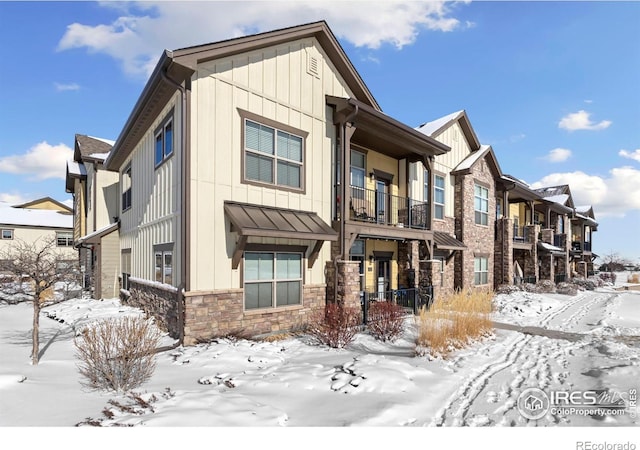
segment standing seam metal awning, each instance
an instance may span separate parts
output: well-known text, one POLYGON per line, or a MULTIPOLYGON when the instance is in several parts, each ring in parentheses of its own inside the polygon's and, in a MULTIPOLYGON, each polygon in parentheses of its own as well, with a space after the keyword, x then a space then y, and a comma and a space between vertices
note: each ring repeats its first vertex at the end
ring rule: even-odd
POLYGON ((238 267, 240 261, 249 236, 312 240, 317 241, 309 257, 309 267, 312 267, 318 255, 324 241, 334 241, 338 240, 338 234, 314 212, 303 211, 233 202, 226 201, 223 206, 231 224, 231 231, 237 232, 240 237, 233 256, 232 264, 234 269, 238 267))
POLYGON ((453 237, 446 233, 442 232, 434 231, 434 242, 436 249, 441 250, 447 250, 450 252, 446 258, 447 262, 449 261, 456 251, 461 251, 467 248, 462 242, 453 237))

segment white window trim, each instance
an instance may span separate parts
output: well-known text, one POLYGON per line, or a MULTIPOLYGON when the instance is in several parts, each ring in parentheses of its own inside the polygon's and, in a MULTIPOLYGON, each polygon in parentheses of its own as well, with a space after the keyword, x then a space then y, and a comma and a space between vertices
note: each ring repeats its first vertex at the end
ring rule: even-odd
POLYGON ((434 210, 434 219, 441 220, 445 219, 446 213, 446 177, 442 175, 434 174, 434 190, 433 194, 434 210), (436 194, 436 190, 441 190, 443 194, 443 199, 444 199, 442 203, 437 202, 435 192, 436 194), (436 210, 435 206, 442 206, 442 217, 437 217, 436 210), (441 187, 437 186, 436 179, 437 178, 443 179, 443 186, 441 187))
POLYGON ((122 173, 121 178, 122 182, 121 183, 123 190, 124 188, 124 179, 127 175, 129 178, 129 185, 128 189, 121 191, 121 211, 123 212, 127 211, 132 208, 132 186, 133 182, 132 171, 132 166, 130 162, 125 168, 122 173), (125 199, 128 192, 128 204, 125 205, 125 199))
POLYGON ((486 217, 486 224, 483 224, 481 219, 480 223, 476 218, 476 215, 474 214, 474 221, 476 225, 489 226, 489 189, 482 185, 476 183, 474 186, 474 213, 479 213, 482 217, 486 217), (481 205, 483 200, 486 201, 487 209, 486 211, 481 211, 483 210, 476 209, 476 199, 481 199, 481 205), (476 188, 478 187, 484 191, 481 192, 486 192, 486 197, 478 196, 476 193, 476 188))
POLYGON ((59 247, 72 247, 73 245, 73 233, 71 232, 56 232, 56 246, 59 247), (65 244, 60 244, 61 240, 64 240, 65 244))
POLYGON ((175 128, 173 125, 173 117, 172 115, 163 122, 162 126, 158 129, 154 135, 154 164, 156 169, 164 163, 168 159, 173 155, 175 147, 175 128), (166 131, 168 127, 171 127, 172 132, 171 135, 171 151, 167 153, 166 138, 166 131), (156 160, 157 157, 156 152, 156 146, 158 141, 158 137, 160 137, 162 141, 162 156, 160 160, 156 160))
POLYGON ((1 230, 1 234, 0 238, 3 240, 13 240, 14 238, 14 230, 12 229, 6 229, 6 228, 1 230), (9 232, 10 233, 10 237, 5 237, 5 232, 9 232))
POLYGON ((169 285, 173 285, 173 250, 154 250, 154 257, 153 261, 154 265, 154 280, 160 283, 169 285), (161 274, 161 279, 162 280, 158 281, 157 276, 157 270, 156 259, 158 255, 160 255, 161 261, 161 268, 160 266, 161 274), (171 278, 171 283, 166 283, 167 274, 167 268, 171 269, 171 273, 169 274, 171 278), (168 267, 166 264, 166 256, 171 256, 172 265, 168 267))
POLYGON ((489 258, 485 256, 481 256, 477 257, 474 257, 474 286, 481 286, 489 284, 489 258), (480 270, 476 272, 475 261, 480 259, 480 270), (482 260, 486 260, 486 270, 482 270, 482 260), (480 283, 476 283, 476 275, 480 273, 480 283), (486 281, 482 283, 483 274, 486 274, 486 281))

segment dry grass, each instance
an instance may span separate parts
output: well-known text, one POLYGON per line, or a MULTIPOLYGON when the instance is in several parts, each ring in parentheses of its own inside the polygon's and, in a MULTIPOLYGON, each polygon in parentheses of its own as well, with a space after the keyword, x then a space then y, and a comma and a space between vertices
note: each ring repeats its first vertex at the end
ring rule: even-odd
POLYGON ((640 283, 640 274, 636 273, 634 273, 629 276, 627 280, 628 283, 640 283))
POLYGON ((467 292, 459 292, 434 303, 430 310, 422 309, 418 318, 418 336, 416 340, 418 354, 428 354, 445 357, 453 350, 464 347, 473 341, 492 332, 492 324, 490 316, 492 309, 492 300, 494 296, 493 291, 469 291, 467 292))

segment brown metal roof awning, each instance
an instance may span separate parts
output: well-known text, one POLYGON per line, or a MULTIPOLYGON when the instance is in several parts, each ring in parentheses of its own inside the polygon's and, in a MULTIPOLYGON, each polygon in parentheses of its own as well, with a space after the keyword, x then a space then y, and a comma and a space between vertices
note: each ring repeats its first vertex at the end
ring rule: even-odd
POLYGON ((436 247, 441 250, 453 250, 451 251, 459 250, 463 250, 467 248, 464 244, 455 238, 446 233, 442 232, 434 231, 434 242, 436 247))
POLYGON ((461 251, 467 248, 462 242, 453 237, 446 233, 442 232, 434 231, 434 241, 435 247, 439 250, 448 250, 449 254, 446 259, 449 261, 456 251, 461 251))
POLYGON ((309 267, 312 267, 318 255, 324 241, 334 241, 338 240, 338 234, 314 212, 309 212, 226 201, 224 205, 225 212, 231 223, 231 231, 239 233, 239 238, 232 262, 234 270, 238 266, 249 236, 312 240, 317 241, 309 257, 309 267))

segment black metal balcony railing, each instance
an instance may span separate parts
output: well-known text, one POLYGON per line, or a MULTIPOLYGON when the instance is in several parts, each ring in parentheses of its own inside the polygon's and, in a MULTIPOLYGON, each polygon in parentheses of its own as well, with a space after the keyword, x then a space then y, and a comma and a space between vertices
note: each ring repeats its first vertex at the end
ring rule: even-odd
POLYGON ((513 240, 516 242, 529 242, 530 230, 531 229, 525 226, 520 227, 516 225, 514 225, 513 230, 513 240))
POLYGON ((368 324, 370 306, 372 302, 381 302, 385 301, 395 303, 409 311, 413 312, 413 314, 418 314, 423 306, 428 310, 433 302, 433 286, 428 286, 422 292, 418 289, 414 288, 401 289, 379 292, 370 291, 366 290, 361 292, 361 304, 363 315, 363 323, 368 324))
POLYGON ((572 250, 577 251, 582 251, 591 252, 591 244, 590 242, 586 242, 574 241, 572 244, 572 250))
POLYGON ((566 274, 556 274, 554 277, 554 279, 555 283, 559 283, 567 281, 566 280, 566 274))
POLYGON ((560 248, 565 248, 564 245, 566 241, 563 240, 563 238, 567 235, 561 234, 555 234, 554 237, 554 241, 553 245, 560 248))
POLYGON ((412 228, 417 229, 429 229, 429 209, 427 203, 414 200, 410 198, 397 196, 382 192, 351 186, 350 216, 350 220, 393 226, 412 228))

